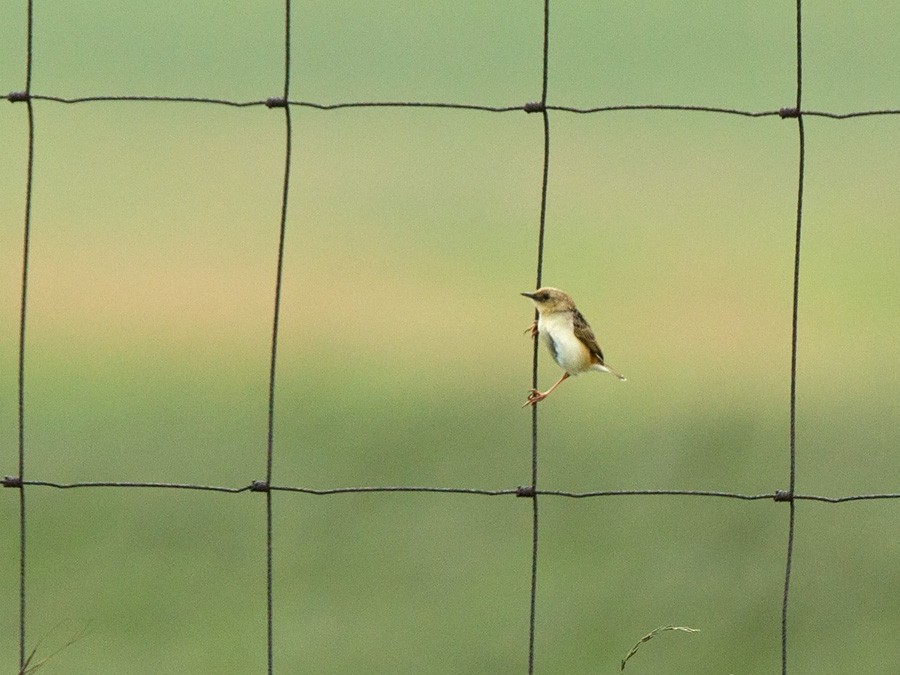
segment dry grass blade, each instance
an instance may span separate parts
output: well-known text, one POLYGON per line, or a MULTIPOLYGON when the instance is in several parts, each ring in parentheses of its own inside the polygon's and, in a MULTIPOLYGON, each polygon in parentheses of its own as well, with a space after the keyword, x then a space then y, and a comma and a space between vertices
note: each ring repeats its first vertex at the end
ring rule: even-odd
POLYGON ((666 625, 655 629, 640 639, 632 648, 621 662, 621 671, 624 671, 627 662, 631 657, 635 655, 641 645, 650 640, 660 633, 667 631, 677 631, 691 633, 699 632, 699 629, 681 626, 666 625))
POLYGON ((33 663, 32 662, 44 638, 40 639, 29 654, 22 668, 19 672, 19 675, 30 675, 34 673, 46 664, 50 660, 85 636, 86 629, 82 629, 74 635, 65 643, 49 655, 33 663))

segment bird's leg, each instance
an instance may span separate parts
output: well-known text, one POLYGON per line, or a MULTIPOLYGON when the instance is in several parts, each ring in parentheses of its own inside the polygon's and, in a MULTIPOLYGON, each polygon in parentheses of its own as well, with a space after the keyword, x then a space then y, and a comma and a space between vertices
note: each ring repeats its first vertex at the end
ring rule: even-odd
POLYGON ((540 392, 536 389, 532 389, 522 407, 526 407, 528 405, 534 405, 543 400, 564 381, 571 375, 566 371, 561 378, 551 387, 545 392, 540 392))
POLYGON ((533 338, 537 336, 538 332, 538 324, 536 319, 523 332, 523 334, 530 332, 530 336, 533 338))

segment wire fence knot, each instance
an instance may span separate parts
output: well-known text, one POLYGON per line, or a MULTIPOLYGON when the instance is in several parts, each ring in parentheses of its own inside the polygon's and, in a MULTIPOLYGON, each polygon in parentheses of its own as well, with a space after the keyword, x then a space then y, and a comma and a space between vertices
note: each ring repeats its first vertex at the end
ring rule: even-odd
POLYGON ((795 107, 784 107, 778 110, 779 115, 782 119, 791 118, 800 118, 800 110, 795 107))
POLYGON ((536 490, 534 486, 519 486, 516 490, 516 496, 526 498, 534 498, 536 495, 536 490))
POLYGON ((29 100, 30 96, 27 92, 11 92, 7 95, 7 99, 11 102, 20 102, 29 100))
POLYGON ((533 102, 528 102, 523 106, 523 110, 527 113, 543 112, 546 108, 545 102, 540 101, 531 101, 533 102))
POLYGON ((270 485, 265 481, 253 480, 250 485, 249 488, 251 492, 270 492, 270 485))
POLYGON ((776 490, 773 496, 774 501, 779 502, 790 502, 794 500, 794 496, 792 492, 788 490, 776 490))
POLYGON ((14 488, 21 488, 23 484, 22 478, 18 476, 4 476, 1 482, 3 487, 14 488))
POLYGON ((265 105, 269 108, 282 108, 287 107, 287 100, 282 97, 271 97, 265 100, 265 105))

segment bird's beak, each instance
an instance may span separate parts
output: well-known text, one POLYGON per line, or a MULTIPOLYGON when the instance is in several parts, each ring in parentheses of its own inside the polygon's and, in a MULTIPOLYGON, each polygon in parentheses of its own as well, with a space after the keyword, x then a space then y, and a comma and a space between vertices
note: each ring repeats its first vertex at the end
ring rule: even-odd
POLYGON ((529 298, 533 300, 535 296, 535 293, 531 292, 522 292, 521 295, 529 298))

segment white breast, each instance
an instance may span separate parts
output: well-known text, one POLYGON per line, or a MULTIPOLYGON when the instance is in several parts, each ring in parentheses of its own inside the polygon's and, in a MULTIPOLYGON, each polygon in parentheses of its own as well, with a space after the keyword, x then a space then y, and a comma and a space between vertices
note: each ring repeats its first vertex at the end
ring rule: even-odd
POLYGON ((585 371, 591 366, 590 353, 583 343, 575 336, 573 326, 573 315, 569 312, 560 312, 540 316, 538 324, 539 335, 549 349, 557 364, 572 375, 585 371))

